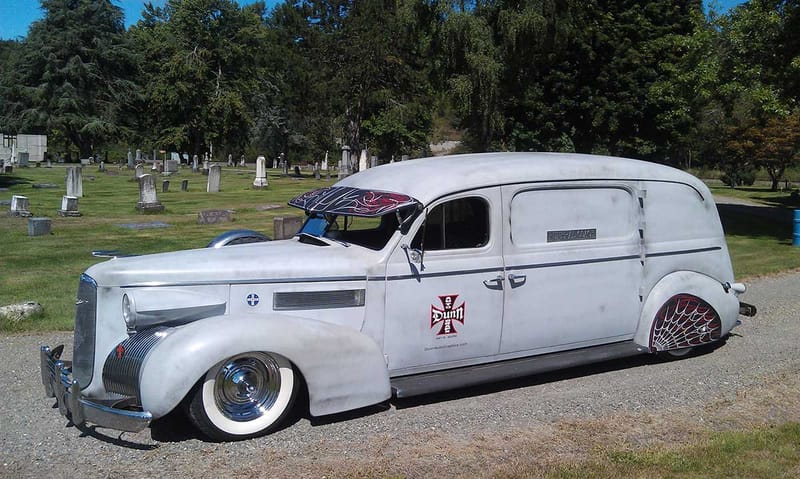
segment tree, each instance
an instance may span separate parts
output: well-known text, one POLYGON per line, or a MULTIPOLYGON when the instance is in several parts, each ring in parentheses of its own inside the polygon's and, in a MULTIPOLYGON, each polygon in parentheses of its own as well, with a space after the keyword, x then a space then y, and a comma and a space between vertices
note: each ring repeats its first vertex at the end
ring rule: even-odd
POLYGON ((260 72, 258 58, 267 32, 262 21, 264 5, 259 3, 242 8, 232 0, 168 0, 163 9, 147 4, 142 20, 130 29, 138 51, 142 52, 142 73, 146 80, 143 87, 146 97, 141 126, 160 146, 202 153, 212 147, 241 148, 248 140, 248 135, 254 122, 251 99, 259 84, 260 72))
POLYGON ((108 0, 40 0, 44 18, 31 24, 27 38, 23 43, 18 62, 14 65, 7 93, 6 122, 19 130, 44 132, 58 130, 78 149, 81 157, 88 157, 102 141, 118 139, 129 132, 127 111, 128 105, 132 104, 137 90, 130 77, 134 70, 135 60, 126 42, 122 11, 108 0))
POLYGON ((762 126, 752 126, 730 141, 732 149, 737 149, 754 160, 758 166, 763 167, 769 175, 771 180, 771 191, 777 191, 779 184, 787 168, 800 163, 800 110, 784 117, 772 117, 762 126))

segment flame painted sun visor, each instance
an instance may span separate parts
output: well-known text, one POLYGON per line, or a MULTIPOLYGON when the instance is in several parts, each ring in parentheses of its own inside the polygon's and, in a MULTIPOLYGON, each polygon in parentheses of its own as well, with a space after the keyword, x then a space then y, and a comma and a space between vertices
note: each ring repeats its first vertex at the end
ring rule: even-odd
POLYGON ((333 186, 307 192, 296 197, 289 201, 289 205, 302 209, 310 213, 316 213, 368 217, 378 217, 410 206, 421 207, 421 203, 412 197, 403 194, 341 186, 333 186))

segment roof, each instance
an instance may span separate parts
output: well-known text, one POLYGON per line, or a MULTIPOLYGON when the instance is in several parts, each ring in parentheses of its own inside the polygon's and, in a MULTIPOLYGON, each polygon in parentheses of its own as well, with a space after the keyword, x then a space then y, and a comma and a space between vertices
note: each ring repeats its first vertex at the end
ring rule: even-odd
POLYGON ((300 208, 308 212, 371 217, 377 217, 409 206, 418 205, 418 201, 409 196, 397 193, 371 190, 365 190, 352 187, 338 186, 329 187, 306 192, 290 200, 289 205, 300 208))
POLYGON ((363 171, 339 181, 335 186, 345 186, 368 190, 401 193, 410 196, 426 205, 440 197, 453 192, 514 183, 602 179, 671 181, 688 184, 699 191, 706 190, 702 182, 689 174, 668 166, 637 160, 605 156, 578 154, 550 153, 484 153, 424 158, 392 163, 363 171))

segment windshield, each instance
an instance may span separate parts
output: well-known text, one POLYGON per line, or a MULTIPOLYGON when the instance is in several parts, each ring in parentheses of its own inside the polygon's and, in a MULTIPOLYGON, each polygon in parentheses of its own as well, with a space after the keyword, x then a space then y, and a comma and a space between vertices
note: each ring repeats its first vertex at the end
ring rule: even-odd
POLYGON ((333 186, 308 192, 298 196, 289 201, 290 205, 303 209, 308 217, 299 233, 319 238, 325 238, 378 250, 382 249, 397 229, 406 224, 421 208, 420 202, 410 196, 398 193, 340 186, 333 186))
POLYGON ((397 212, 378 217, 362 217, 339 215, 323 215, 315 213, 310 214, 299 233, 329 239, 349 244, 353 244, 376 250, 383 249, 395 231, 399 229, 403 216, 397 212))

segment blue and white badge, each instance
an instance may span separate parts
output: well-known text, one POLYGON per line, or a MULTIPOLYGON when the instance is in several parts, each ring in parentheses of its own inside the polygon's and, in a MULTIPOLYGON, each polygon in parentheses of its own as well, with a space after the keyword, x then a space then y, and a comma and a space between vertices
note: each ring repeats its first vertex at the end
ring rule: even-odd
POLYGON ((259 297, 256 293, 251 293, 246 297, 246 301, 249 306, 254 307, 259 304, 259 297))

